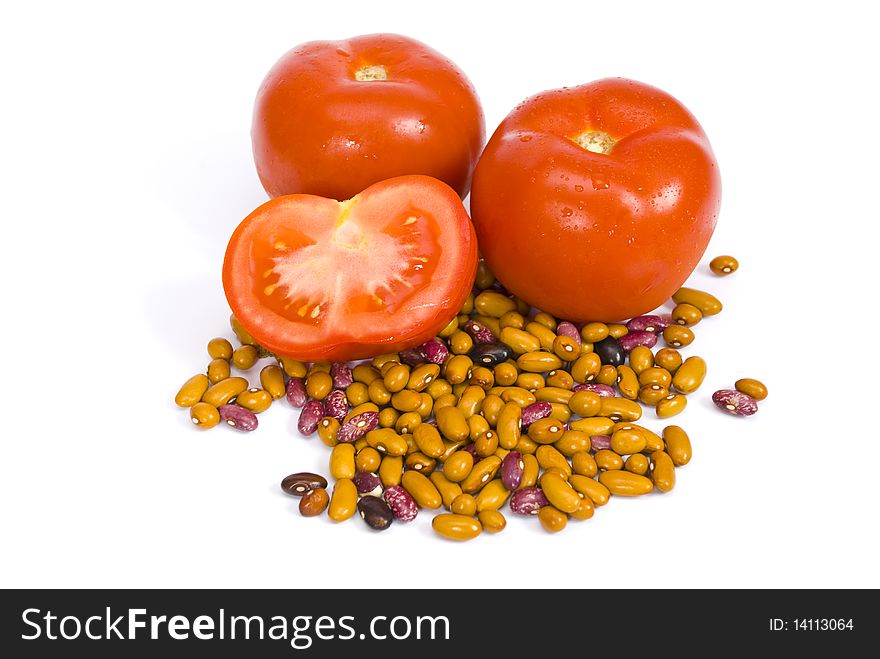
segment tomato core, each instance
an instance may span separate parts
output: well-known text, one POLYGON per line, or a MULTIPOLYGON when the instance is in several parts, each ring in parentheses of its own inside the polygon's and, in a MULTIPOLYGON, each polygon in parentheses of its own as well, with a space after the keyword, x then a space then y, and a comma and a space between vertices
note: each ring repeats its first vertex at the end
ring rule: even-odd
POLYGON ((388 79, 387 70, 383 65, 366 65, 356 69, 354 76, 356 81, 383 81, 388 79))
POLYGON ((611 150, 616 142, 609 134, 603 131, 585 131, 572 138, 572 141, 582 148, 593 153, 602 154, 608 154, 611 150))

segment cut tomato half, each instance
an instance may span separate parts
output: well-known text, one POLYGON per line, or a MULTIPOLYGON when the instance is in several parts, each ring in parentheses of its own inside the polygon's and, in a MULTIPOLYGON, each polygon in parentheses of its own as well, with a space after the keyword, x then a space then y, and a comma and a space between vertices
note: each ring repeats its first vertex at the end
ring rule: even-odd
POLYGON ((471 289, 477 266, 477 244, 473 225, 456 192, 440 180, 412 174, 376 183, 346 202, 302 194, 280 196, 260 206, 239 224, 229 241, 223 267, 223 286, 234 315, 261 346, 276 354, 306 361, 347 361, 405 349, 435 336, 457 313, 471 289))

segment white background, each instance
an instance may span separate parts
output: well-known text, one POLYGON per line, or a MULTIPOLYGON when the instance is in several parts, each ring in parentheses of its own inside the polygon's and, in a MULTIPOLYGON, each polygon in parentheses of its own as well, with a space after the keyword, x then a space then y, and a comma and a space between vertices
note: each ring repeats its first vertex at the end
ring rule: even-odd
POLYGON ((4 10, 0 48, 4 100, 0 106, 0 222, 2 226, 2 389, 0 491, 0 585, 8 587, 84 586, 145 587, 330 587, 393 586, 708 587, 880 587, 876 405, 878 116, 876 23, 854 3, 740 3, 718 10, 715 3, 477 2, 374 2, 22 3, 4 10), (261 416, 259 431, 245 436, 225 427, 199 433, 171 400, 181 382, 206 365, 205 341, 230 329, 219 273, 227 238, 239 220, 265 200, 250 155, 249 125, 253 99, 261 78, 283 52, 304 40, 343 38, 382 30, 421 38, 466 70, 483 101, 489 133, 518 101, 541 90, 619 75, 655 84, 681 99, 704 124, 722 168, 724 195, 719 225, 707 255, 734 253, 741 271, 726 280, 708 276, 705 259, 691 281, 714 292, 726 303, 723 314, 700 324, 690 353, 707 357, 710 376, 678 422, 691 432, 695 454, 672 494, 613 501, 593 517, 551 537, 532 519, 510 518, 506 532, 460 545, 434 537, 425 513, 414 523, 375 535, 356 519, 344 524, 300 517, 277 483, 293 470, 327 471, 328 450, 315 438, 304 441, 292 430, 296 416, 283 401, 261 416), (752 419, 730 418, 713 409, 708 394, 746 375, 766 381, 772 394, 752 419))

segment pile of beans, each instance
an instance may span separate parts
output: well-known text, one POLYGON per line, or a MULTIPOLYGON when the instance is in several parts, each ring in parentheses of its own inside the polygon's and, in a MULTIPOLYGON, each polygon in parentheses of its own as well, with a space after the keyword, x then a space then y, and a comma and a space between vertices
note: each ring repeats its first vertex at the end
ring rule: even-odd
MULTIPOLYGON (((465 540, 506 527, 501 509, 508 500, 511 513, 536 516, 547 531, 560 532, 570 519, 587 520, 613 496, 635 496, 674 489, 676 469, 691 459, 691 441, 681 426, 667 425, 659 434, 638 423, 646 405, 661 420, 681 413, 706 376, 706 363, 699 355, 683 358, 679 350, 695 341, 692 327, 723 308, 714 295, 684 287, 672 297, 676 305, 669 317, 646 314, 622 324, 588 323, 579 326, 534 310, 505 291, 481 263, 473 291, 458 314, 436 337, 415 348, 354 364, 307 364, 283 357, 260 370, 260 387, 250 388, 246 378, 230 375, 231 366, 245 371, 266 355, 233 317, 230 324, 242 345, 234 349, 225 338, 210 341, 208 372, 186 381, 175 399, 202 429, 223 422, 245 432, 257 428, 257 415, 281 397, 300 411, 296 427, 305 436, 316 434, 331 450, 328 470, 336 482, 330 495, 326 478, 307 472, 292 474, 281 482, 284 492, 300 498, 300 512, 307 517, 326 513, 337 522, 358 514, 377 531, 415 518, 419 510, 443 511, 432 519, 435 532, 449 539, 465 540)), ((734 394, 749 397, 761 383, 741 379, 734 394)))

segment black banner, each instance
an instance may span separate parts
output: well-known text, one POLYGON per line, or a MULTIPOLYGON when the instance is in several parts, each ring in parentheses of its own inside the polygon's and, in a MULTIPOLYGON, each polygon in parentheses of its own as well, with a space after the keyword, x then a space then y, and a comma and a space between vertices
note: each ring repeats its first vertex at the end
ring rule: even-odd
POLYGON ((847 651, 865 647, 865 642, 880 641, 880 608, 876 604, 876 591, 808 590, 797 591, 637 590, 361 590, 127 590, 0 590, 0 647, 8 657, 66 657, 77 651, 91 657, 148 656, 191 657, 198 653, 230 650, 257 657, 338 656, 340 652, 363 652, 384 657, 428 657, 460 653, 466 659, 487 651, 507 657, 556 655, 560 650, 592 650, 604 647, 629 652, 666 650, 679 654, 688 649, 702 655, 759 649, 847 651))

